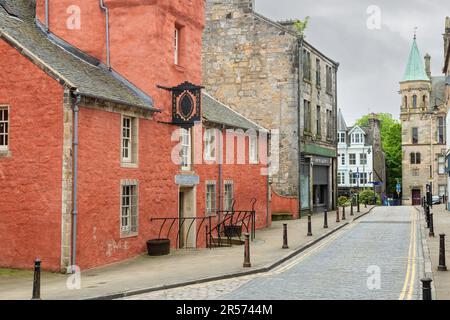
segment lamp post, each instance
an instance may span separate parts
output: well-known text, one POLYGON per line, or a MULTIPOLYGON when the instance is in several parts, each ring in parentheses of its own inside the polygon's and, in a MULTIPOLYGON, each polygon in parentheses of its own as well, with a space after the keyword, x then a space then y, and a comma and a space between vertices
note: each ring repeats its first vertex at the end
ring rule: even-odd
POLYGON ((441 103, 445 103, 440 99, 441 98, 435 97, 435 104, 432 110, 425 113, 430 116, 430 167, 430 187, 431 197, 433 196, 432 193, 432 188, 434 176, 434 172, 433 147, 433 115, 436 115, 437 112, 439 112, 439 107, 437 104, 437 100, 441 101, 441 103))

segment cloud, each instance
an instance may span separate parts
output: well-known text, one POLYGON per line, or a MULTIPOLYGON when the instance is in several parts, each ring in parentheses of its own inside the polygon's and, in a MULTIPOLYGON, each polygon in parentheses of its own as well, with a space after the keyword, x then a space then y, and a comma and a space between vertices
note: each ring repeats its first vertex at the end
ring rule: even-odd
POLYGON ((388 112, 398 117, 400 109, 401 99, 398 94, 399 84, 404 72, 410 50, 414 29, 418 28, 417 34, 419 48, 423 56, 428 52, 432 57, 432 73, 438 76, 442 75, 443 55, 443 37, 445 16, 450 15, 450 7, 445 0, 436 0, 432 1, 420 0, 399 1, 383 0, 372 1, 367 0, 256 0, 256 11, 274 20, 301 19, 309 15, 311 19, 307 32, 307 40, 332 59, 341 63, 338 78, 338 102, 349 124, 368 112, 388 112), (369 30, 366 24, 368 17, 366 10, 371 5, 378 6, 381 10, 382 30, 369 30))

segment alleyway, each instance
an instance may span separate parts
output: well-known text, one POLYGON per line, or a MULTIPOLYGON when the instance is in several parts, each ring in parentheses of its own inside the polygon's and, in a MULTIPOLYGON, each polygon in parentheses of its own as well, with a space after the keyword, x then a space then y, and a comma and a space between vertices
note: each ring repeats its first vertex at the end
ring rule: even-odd
POLYGON ((375 209, 373 213, 347 226, 335 234, 271 272, 247 277, 213 282, 130 297, 127 299, 261 299, 265 300, 296 299, 386 299, 390 300, 403 299, 420 299, 420 279, 423 273, 423 258, 418 220, 418 211, 411 207, 381 207, 375 209))

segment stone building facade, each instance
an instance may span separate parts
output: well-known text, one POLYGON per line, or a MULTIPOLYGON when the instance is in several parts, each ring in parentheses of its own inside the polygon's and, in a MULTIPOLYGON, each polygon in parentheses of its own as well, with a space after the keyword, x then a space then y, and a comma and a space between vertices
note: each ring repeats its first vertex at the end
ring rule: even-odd
POLYGON ((445 83, 445 77, 432 77, 430 66, 431 57, 427 54, 422 61, 415 36, 404 76, 400 84, 400 93, 402 100, 400 120, 402 124, 402 171, 403 175, 402 188, 402 194, 403 204, 420 204, 420 200, 426 193, 426 185, 432 182, 433 195, 444 196, 447 192, 447 183, 445 165, 446 141, 446 109, 444 101, 445 83))
POLYGON ((385 154, 382 149, 381 136, 381 123, 376 114, 372 114, 369 120, 368 126, 358 126, 348 127, 340 110, 339 109, 338 116, 338 194, 348 196, 354 190, 359 189, 372 189, 380 195, 386 192, 386 163, 385 154))
POLYGON ((336 83, 338 64, 326 56, 300 37, 294 26, 294 22, 275 22, 254 11, 254 0, 206 0, 206 22, 203 38, 203 84, 207 90, 236 110, 266 128, 279 131, 280 137, 279 154, 280 164, 278 173, 272 176, 272 189, 279 196, 298 197, 300 183, 301 209, 307 211, 322 207, 334 208, 337 190, 336 179, 337 168, 336 155, 336 124, 337 112, 336 83), (301 178, 299 184, 299 170, 301 178))

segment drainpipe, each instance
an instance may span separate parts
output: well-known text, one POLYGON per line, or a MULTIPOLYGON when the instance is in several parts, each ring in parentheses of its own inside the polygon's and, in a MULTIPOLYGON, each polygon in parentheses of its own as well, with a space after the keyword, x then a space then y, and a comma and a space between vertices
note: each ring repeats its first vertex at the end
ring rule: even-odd
POLYGON ((73 208, 72 213, 73 217, 72 224, 72 268, 71 272, 75 273, 76 258, 77 238, 77 215, 78 211, 77 204, 77 186, 78 164, 78 125, 79 105, 81 100, 81 96, 77 91, 73 94, 75 99, 73 107, 73 113, 74 117, 73 124, 73 208))
POLYGON ((99 4, 101 9, 105 12, 106 30, 106 47, 107 61, 107 65, 108 69, 111 69, 110 58, 110 45, 109 26, 109 9, 105 6, 104 1, 105 0, 99 0, 99 4))
MULTIPOLYGON (((338 90, 338 70, 339 64, 335 66, 335 88, 334 103, 335 107, 334 114, 335 115, 334 120, 333 137, 333 141, 336 145, 336 155, 337 153, 337 146, 336 141, 337 135, 336 137, 337 131, 337 120, 338 100, 338 96, 337 98, 338 90)), ((338 158, 336 157, 334 168, 333 180, 333 192, 334 194, 332 206, 332 210, 336 209, 337 207, 338 191, 337 179, 338 165, 338 158)))
POLYGON ((45 0, 45 28, 48 33, 49 30, 49 0, 45 0))
MULTIPOLYGON (((222 202, 223 203, 222 198, 223 200, 222 194, 222 190, 223 170, 223 143, 225 127, 223 124, 220 129, 220 133, 218 144, 219 144, 218 149, 219 149, 218 156, 218 161, 219 159, 218 166, 218 175, 219 189, 218 187, 219 193, 219 211, 223 210, 222 202)), ((219 217, 219 224, 220 222, 220 215, 219 217)))
POLYGON ((299 61, 298 66, 299 70, 298 75, 298 97, 297 120, 297 124, 298 154, 298 218, 301 219, 301 154, 302 156, 301 147, 301 111, 302 95, 303 73, 303 43, 304 39, 302 34, 299 39, 298 48, 298 57, 299 61))

